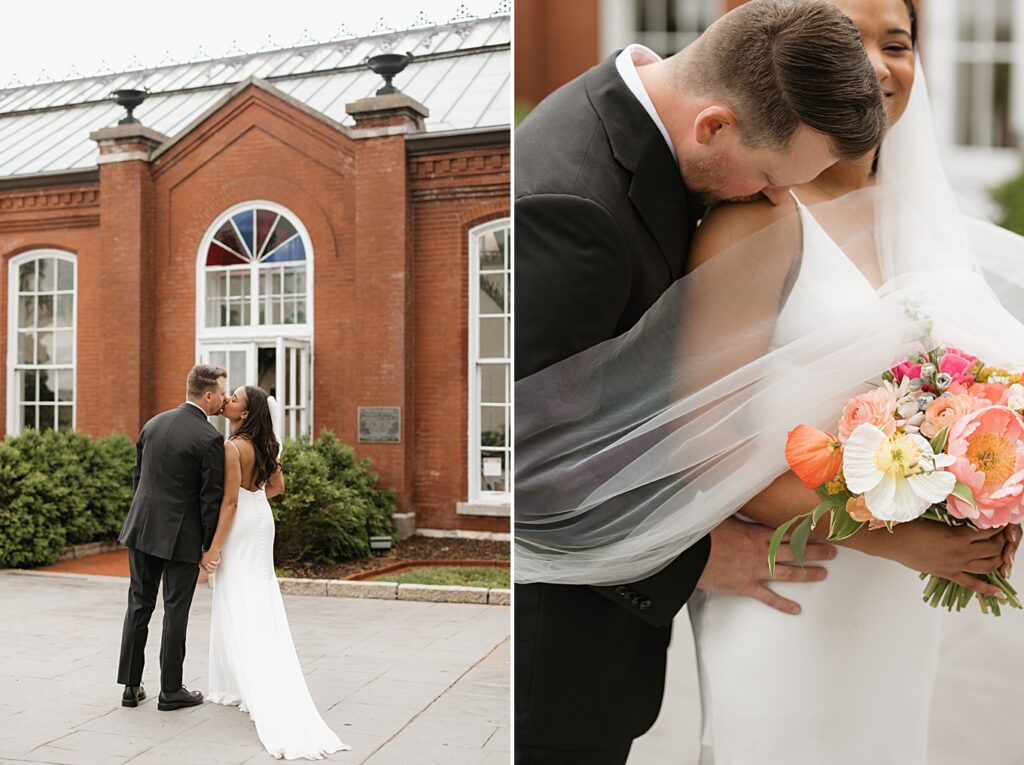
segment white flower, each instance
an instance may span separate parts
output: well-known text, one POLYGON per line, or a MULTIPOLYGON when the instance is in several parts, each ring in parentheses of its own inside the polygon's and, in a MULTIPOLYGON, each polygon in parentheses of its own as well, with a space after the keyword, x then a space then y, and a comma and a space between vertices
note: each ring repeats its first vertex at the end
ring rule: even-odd
POLYGON ((945 500, 954 488, 956 478, 952 473, 939 469, 953 464, 956 460, 949 455, 934 453, 929 442, 920 435, 896 431, 891 438, 874 425, 862 424, 853 431, 844 449, 843 472, 850 491, 855 494, 863 493, 868 509, 878 520, 902 522, 915 519, 933 504, 945 500))

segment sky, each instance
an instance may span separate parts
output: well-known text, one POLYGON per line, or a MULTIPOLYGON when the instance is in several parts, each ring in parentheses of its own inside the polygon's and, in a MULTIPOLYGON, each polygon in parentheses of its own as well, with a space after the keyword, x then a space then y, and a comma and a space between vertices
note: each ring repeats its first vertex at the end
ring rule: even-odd
POLYGON ((191 61, 272 47, 281 47, 337 39, 343 24, 355 36, 371 33, 381 21, 394 28, 410 27, 421 10, 431 21, 442 23, 452 18, 464 4, 472 16, 489 16, 499 9, 500 0, 251 0, 244 3, 213 0, 174 0, 165 4, 126 4, 122 2, 69 0, 24 0, 4 5, 4 41, 0 58, 0 88, 46 80, 57 80, 158 65, 164 63, 191 61))

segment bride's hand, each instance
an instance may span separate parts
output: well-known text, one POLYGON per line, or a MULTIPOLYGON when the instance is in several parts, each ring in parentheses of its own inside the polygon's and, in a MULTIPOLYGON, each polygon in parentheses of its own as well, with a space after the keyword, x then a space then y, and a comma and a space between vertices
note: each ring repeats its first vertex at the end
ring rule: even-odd
POLYGON ((1015 555, 1021 543, 1022 535, 1021 524, 1013 524, 1006 527, 1005 532, 1007 541, 1003 551, 1003 562, 1000 571, 1001 575, 1005 578, 1009 578, 1012 570, 1012 566, 1015 555))
POLYGON ((991 573, 1004 563, 1003 552, 1007 537, 1003 529, 974 530, 966 527, 951 527, 931 521, 919 520, 895 526, 891 535, 881 529, 869 532, 865 536, 886 544, 875 551, 868 551, 891 559, 913 570, 942 577, 977 592, 1002 598, 1003 594, 998 588, 973 576, 991 573), (875 537, 880 534, 886 537, 875 537))

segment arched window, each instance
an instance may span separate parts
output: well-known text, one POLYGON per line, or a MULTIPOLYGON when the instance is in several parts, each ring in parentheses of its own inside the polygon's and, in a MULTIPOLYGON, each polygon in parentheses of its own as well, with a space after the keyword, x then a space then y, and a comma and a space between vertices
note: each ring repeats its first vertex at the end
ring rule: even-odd
POLYGON ((511 397, 511 363, 510 330, 511 316, 510 223, 508 218, 474 228, 470 233, 469 400, 470 404, 469 487, 470 514, 505 514, 504 510, 492 513, 486 512, 486 504, 507 508, 510 492, 511 449, 510 432, 511 397))
POLYGON ((312 432, 312 245, 302 222, 286 208, 268 201, 252 201, 232 207, 213 221, 200 245, 197 274, 197 358, 227 368, 229 390, 243 384, 258 384, 277 398, 282 410, 282 428, 285 438, 312 432))
POLYGON ((30 427, 40 430, 73 430, 75 422, 75 346, 76 308, 76 264, 74 255, 57 250, 36 250, 14 257, 9 264, 8 402, 7 431, 15 435, 30 427))
POLYGON ((210 328, 279 325, 305 325, 308 320, 307 281, 307 252, 305 243, 294 222, 279 210, 256 205, 223 216, 217 223, 206 247, 205 274, 205 327, 210 328))

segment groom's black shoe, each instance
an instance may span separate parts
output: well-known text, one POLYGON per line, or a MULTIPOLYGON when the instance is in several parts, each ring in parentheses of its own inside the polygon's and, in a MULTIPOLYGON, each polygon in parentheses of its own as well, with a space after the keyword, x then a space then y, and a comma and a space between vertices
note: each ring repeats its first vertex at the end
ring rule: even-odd
POLYGON ((127 707, 137 707, 139 703, 146 698, 146 694, 141 684, 137 686, 126 686, 122 696, 122 706, 127 707))
POLYGON ((202 704, 204 700, 203 694, 198 691, 188 691, 183 685, 179 690, 171 692, 160 691, 157 707, 161 711, 169 711, 202 704))

